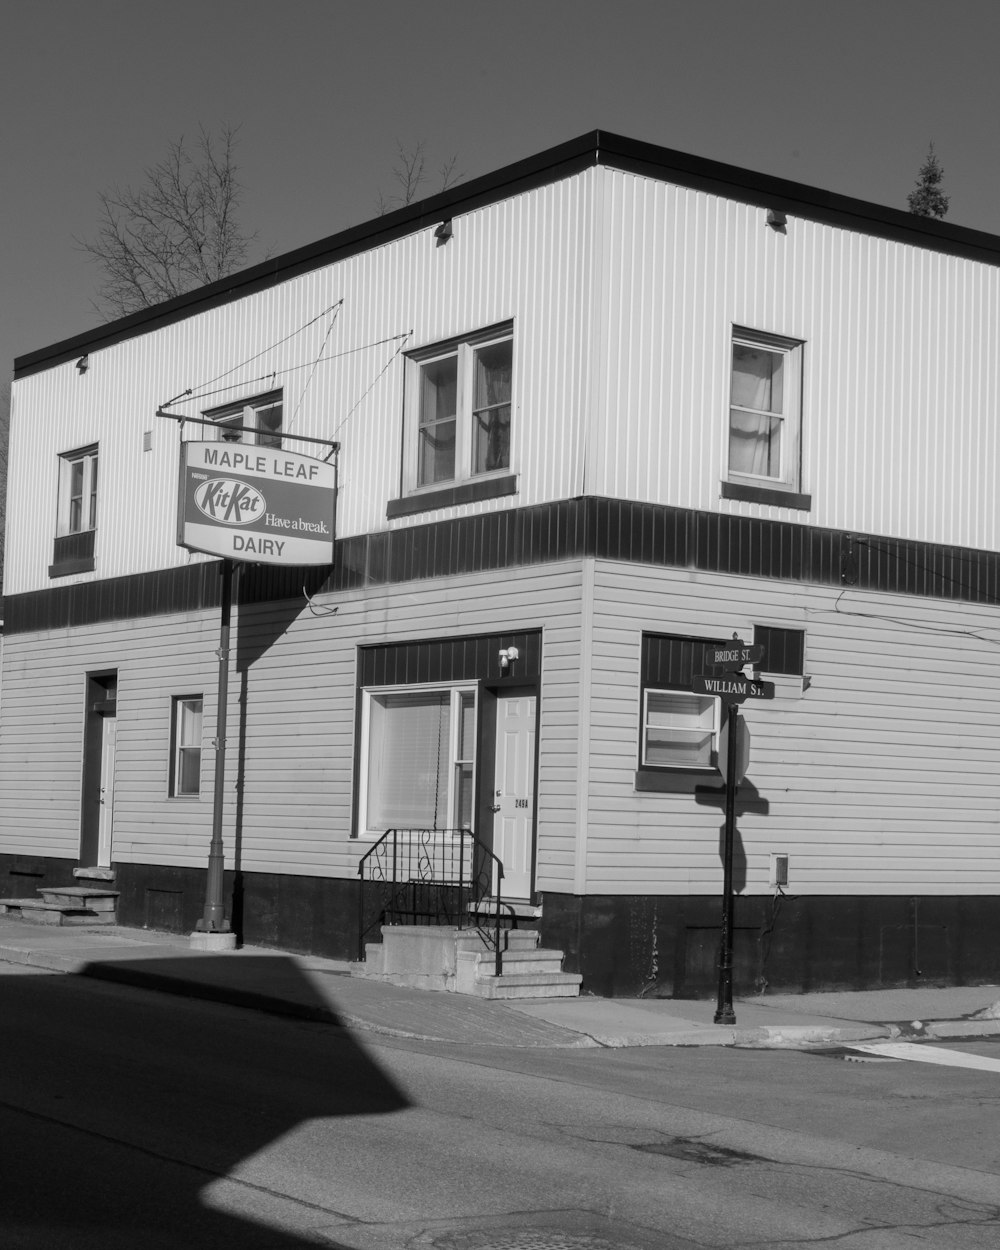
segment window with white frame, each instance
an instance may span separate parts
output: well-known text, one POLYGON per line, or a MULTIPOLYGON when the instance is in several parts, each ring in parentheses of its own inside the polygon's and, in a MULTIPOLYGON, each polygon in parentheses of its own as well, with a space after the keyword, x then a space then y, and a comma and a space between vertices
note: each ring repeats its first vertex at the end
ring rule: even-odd
POLYGON ((389 829, 472 829, 474 819, 476 724, 476 688, 457 687, 403 688, 364 690, 359 830, 377 834, 389 829))
POLYGON ((690 769, 712 769, 717 765, 720 700, 714 697, 673 690, 645 689, 644 696, 641 763, 643 767, 668 767, 690 769))
POLYGON ((728 448, 728 480, 732 483, 796 492, 800 484, 800 458, 802 359, 803 346, 801 342, 750 330, 733 329, 728 448))
POLYGON ((280 449, 283 417, 282 391, 276 391, 256 398, 206 412, 205 416, 216 423, 219 428, 217 437, 226 441, 246 443, 280 449))
POLYGON ((57 538, 95 530, 97 522, 98 450, 96 445, 60 455, 59 472, 59 497, 57 523, 57 538))
POLYGON ((172 747, 170 793, 176 797, 191 797, 200 795, 201 784, 202 727, 203 719, 203 697, 199 695, 177 696, 172 700, 172 747))
POLYGON ((511 413, 513 340, 510 326, 426 350, 408 358, 406 482, 410 489, 441 487, 493 474, 509 472, 511 464, 511 413))

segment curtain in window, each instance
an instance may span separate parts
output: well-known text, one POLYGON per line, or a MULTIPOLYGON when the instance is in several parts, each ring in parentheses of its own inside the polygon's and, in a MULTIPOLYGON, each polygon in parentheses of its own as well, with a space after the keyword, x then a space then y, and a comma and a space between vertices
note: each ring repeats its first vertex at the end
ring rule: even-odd
POLYGON ((730 471, 767 477, 779 477, 781 473, 781 443, 783 400, 783 354, 737 343, 733 347, 732 390, 730 428, 730 471))
POLYGON ((478 349, 475 354, 473 412, 473 473, 479 473, 508 468, 510 460, 510 413, 512 358, 512 342, 508 340, 478 349))
POLYGON ((380 832, 391 828, 447 828, 450 754, 450 693, 446 691, 391 693, 372 696, 370 705, 367 827, 380 832))
POLYGON ((454 479, 456 450, 458 361, 456 355, 428 363, 421 368, 421 390, 418 447, 418 485, 428 485, 454 479))

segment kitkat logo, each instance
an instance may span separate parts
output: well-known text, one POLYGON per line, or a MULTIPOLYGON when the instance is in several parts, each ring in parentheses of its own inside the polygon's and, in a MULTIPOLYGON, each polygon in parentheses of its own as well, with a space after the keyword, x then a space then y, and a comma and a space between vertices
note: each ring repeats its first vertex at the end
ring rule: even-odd
POLYGON ((262 493, 254 487, 243 482, 226 478, 212 478, 198 486, 194 495, 195 506, 210 519, 224 524, 245 526, 263 518, 266 507, 266 501, 262 493))

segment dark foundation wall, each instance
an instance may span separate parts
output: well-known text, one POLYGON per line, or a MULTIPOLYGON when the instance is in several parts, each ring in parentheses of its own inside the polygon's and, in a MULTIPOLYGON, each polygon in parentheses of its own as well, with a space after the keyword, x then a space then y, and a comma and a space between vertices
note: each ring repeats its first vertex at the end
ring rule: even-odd
MULTIPOLYGON (((734 993, 797 992, 938 984, 978 984, 1000 982, 1000 897, 792 897, 752 896, 736 898, 734 933, 734 993)), ((721 902, 719 897, 575 896, 545 893, 541 926, 543 946, 565 951, 564 969, 583 974, 582 992, 604 996, 713 998, 717 990, 721 902)))
MULTIPOLYGON (((224 898, 226 917, 243 943, 333 958, 357 958, 357 883, 348 880, 227 871, 224 876, 224 898)), ((203 913, 206 873, 203 869, 127 864, 116 864, 116 888, 120 891, 118 917, 122 925, 179 933, 192 933, 203 913)))
POLYGON ((39 887, 58 887, 74 885, 73 869, 78 866, 79 860, 4 853, 0 855, 0 898, 36 898, 39 887))

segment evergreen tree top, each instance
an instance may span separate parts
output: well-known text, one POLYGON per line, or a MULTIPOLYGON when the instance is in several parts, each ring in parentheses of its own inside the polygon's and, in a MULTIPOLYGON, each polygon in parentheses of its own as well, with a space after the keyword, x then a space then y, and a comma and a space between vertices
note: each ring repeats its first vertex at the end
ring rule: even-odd
POLYGON ((934 150, 934 146, 931 142, 924 163, 920 169, 915 188, 908 194, 908 209, 914 215, 939 219, 945 218, 949 207, 949 197, 945 195, 941 187, 944 171, 934 150))

